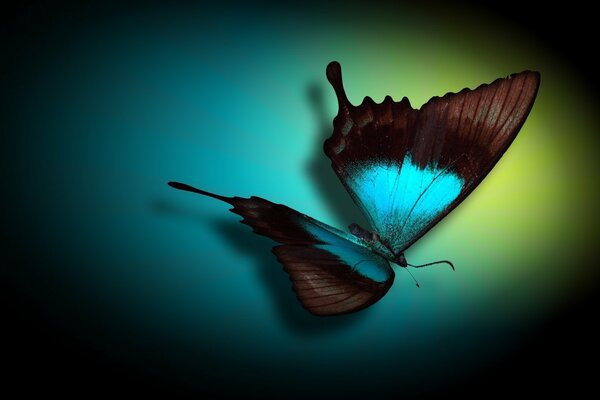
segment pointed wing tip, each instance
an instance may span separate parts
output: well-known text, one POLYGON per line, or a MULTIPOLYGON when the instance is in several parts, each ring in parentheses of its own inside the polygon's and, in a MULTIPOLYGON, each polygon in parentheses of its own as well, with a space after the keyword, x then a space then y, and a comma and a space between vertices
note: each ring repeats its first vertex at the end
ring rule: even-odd
POLYGON ((189 186, 180 182, 170 181, 167 182, 167 183, 170 187, 181 190, 188 190, 189 186))
POLYGON ((341 72, 341 66, 339 62, 334 60, 329 63, 326 68, 327 77, 330 78, 331 75, 332 77, 332 74, 338 74, 338 76, 341 72))
POLYGON ((537 71, 529 70, 524 70, 524 71, 517 73, 512 74, 507 77, 506 79, 513 79, 518 77, 522 77, 526 80, 530 80, 534 82, 536 86, 539 86, 541 79, 541 73, 537 71))
POLYGON ((521 75, 527 75, 534 76, 539 79, 539 78, 541 75, 539 71, 527 70, 523 70, 523 71, 509 75, 509 78, 515 77, 521 75))
POLYGON ((531 100, 530 104, 533 106, 533 102, 537 96, 541 80, 541 76, 540 72, 536 71, 529 70, 525 70, 519 73, 512 74, 504 80, 521 79, 521 84, 525 91, 528 93, 531 100))
POLYGON ((336 61, 331 61, 327 66, 326 71, 326 75, 329 82, 332 86, 337 96, 340 110, 349 108, 350 104, 344 89, 343 85, 343 81, 341 67, 340 63, 336 61))
POLYGON ((343 91, 343 85, 342 78, 341 65, 336 61, 332 61, 327 65, 326 70, 326 76, 328 80, 333 87, 336 91, 341 90, 343 91))
POLYGON ((205 191, 183 183, 172 181, 166 182, 169 186, 179 190, 190 192, 214 198, 228 203, 233 204, 232 202, 233 198, 223 196, 213 193, 205 191))

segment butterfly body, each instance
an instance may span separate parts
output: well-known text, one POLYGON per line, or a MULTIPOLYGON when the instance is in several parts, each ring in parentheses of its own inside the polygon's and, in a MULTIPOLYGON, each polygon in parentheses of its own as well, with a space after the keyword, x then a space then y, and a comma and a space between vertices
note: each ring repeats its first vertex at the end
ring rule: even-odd
POLYGON ((353 106, 347 99, 342 82, 341 68, 336 61, 327 66, 327 77, 337 95, 339 107, 332 136, 324 142, 324 149, 338 177, 354 201, 366 216, 372 232, 353 223, 349 227, 350 233, 339 230, 288 207, 254 196, 247 198, 221 196, 180 183, 168 182, 172 187, 212 197, 233 205, 231 211, 242 216, 242 222, 252 227, 255 233, 269 237, 279 243, 273 251, 289 276, 298 299, 307 310, 316 315, 339 315, 361 310, 382 298, 392 285, 395 277, 390 262, 405 268, 426 266, 434 263, 417 266, 408 264, 403 252, 466 198, 491 170, 516 136, 532 106, 539 84, 539 73, 527 71, 476 88, 433 98, 419 110, 413 109, 407 98, 395 103, 389 95, 379 105, 367 96, 360 106, 353 106))
POLYGON ((373 252, 380 255, 390 261, 394 262, 396 257, 394 253, 389 244, 385 243, 377 233, 368 231, 357 224, 353 222, 348 228, 351 234, 362 240, 371 250, 373 252))

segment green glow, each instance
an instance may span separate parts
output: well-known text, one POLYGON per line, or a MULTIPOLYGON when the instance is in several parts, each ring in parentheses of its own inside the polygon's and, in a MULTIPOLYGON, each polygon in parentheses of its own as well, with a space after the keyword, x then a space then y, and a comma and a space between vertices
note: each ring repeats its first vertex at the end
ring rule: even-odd
MULTIPOLYGON (((433 375, 448 380, 510 345, 511 335, 501 336, 496 332, 519 332, 552 313, 563 303, 585 292, 596 273, 594 257, 599 233, 598 136, 597 103, 569 65, 529 35, 470 9, 441 10, 439 14, 398 8, 355 9, 348 5, 343 11, 323 9, 273 15, 246 9, 146 12, 135 18, 101 20, 47 52, 24 51, 34 65, 11 94, 15 103, 10 123, 15 126, 7 176, 12 176, 10 197, 18 200, 18 209, 9 209, 19 243, 44 244, 22 253, 39 255, 43 272, 36 294, 54 285, 79 307, 75 314, 110 337, 124 338, 124 331, 140 333, 135 339, 129 337, 112 348, 132 344, 149 358, 130 356, 143 367, 164 357, 153 345, 163 350, 191 382, 199 367, 208 376, 233 377, 254 384, 256 364, 264 366, 265 381, 309 390, 327 381, 335 370, 338 383, 364 382, 364 390, 385 386, 426 387, 433 375), (220 202, 170 189, 165 182, 176 179, 222 195, 258 196, 289 206, 340 229, 354 221, 367 226, 335 176, 321 147, 337 112, 336 98, 325 77, 325 67, 332 59, 341 62, 347 96, 355 105, 368 95, 379 103, 387 94, 398 100, 406 95, 416 108, 431 98, 527 69, 541 71, 541 87, 533 110, 518 137, 484 182, 451 214, 407 251, 406 257, 413 265, 446 258, 455 263, 456 273, 444 266, 415 270, 419 290, 405 272, 397 269, 394 285, 382 300, 359 315, 316 320, 297 305, 286 276, 270 253, 271 241, 255 236, 220 202), (370 374, 355 365, 359 358, 370 374)), ((44 298, 38 301, 60 320, 66 301, 53 303, 44 298)), ((90 333, 87 340, 103 351, 110 346, 90 333)), ((74 322, 71 334, 82 334, 74 322)))

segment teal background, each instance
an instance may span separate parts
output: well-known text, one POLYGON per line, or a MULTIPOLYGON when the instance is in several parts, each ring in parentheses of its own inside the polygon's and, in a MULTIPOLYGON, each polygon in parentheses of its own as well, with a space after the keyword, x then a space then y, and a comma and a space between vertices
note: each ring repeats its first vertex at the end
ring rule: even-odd
POLYGON ((315 8, 239 5, 208 8, 192 4, 151 6, 123 8, 94 5, 55 9, 49 5, 29 8, 15 22, 16 44, 9 46, 10 61, 3 76, 3 282, 22 308, 14 313, 30 323, 16 373, 50 375, 48 386, 60 388, 71 385, 67 376, 50 374, 62 361, 83 360, 81 374, 94 390, 94 374, 131 385, 214 395, 272 392, 301 395, 432 393, 471 380, 520 351, 552 319, 593 292, 598 275, 591 260, 598 232, 597 106, 589 86, 573 64, 532 32, 478 8, 407 8, 402 6, 315 8), (520 135, 490 175, 461 206, 405 253, 411 264, 450 258, 458 271, 438 266, 413 272, 422 286, 417 290, 408 274, 399 270, 390 292, 376 305, 356 315, 317 319, 300 308, 266 238, 254 236, 223 203, 168 188, 166 181, 179 180, 223 195, 260 196, 289 206, 339 228, 364 220, 335 176, 321 148, 336 112, 335 97, 325 78, 325 65, 334 59, 342 64, 348 97, 357 105, 367 94, 379 103, 387 93, 397 100, 406 95, 417 108, 433 96, 486 82, 526 69, 541 71, 542 81, 538 99, 520 135), (69 350, 65 360, 48 347, 69 350))

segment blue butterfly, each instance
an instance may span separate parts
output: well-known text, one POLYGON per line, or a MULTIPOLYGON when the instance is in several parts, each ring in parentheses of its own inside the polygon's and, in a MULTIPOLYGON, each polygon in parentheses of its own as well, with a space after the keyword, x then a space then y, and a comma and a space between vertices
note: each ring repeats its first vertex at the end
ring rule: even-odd
POLYGON ((369 231, 355 224, 349 226, 349 233, 334 228, 286 206, 253 196, 249 198, 227 197, 200 190, 181 183, 169 182, 172 187, 212 197, 233 205, 231 211, 243 217, 242 222, 252 227, 254 232, 271 238, 280 244, 272 250, 289 275, 299 301, 311 313, 322 316, 345 314, 358 311, 378 301, 392 285, 395 276, 389 262, 404 268, 446 263, 455 269, 448 260, 416 266, 407 263, 403 252, 466 198, 491 170, 515 138, 533 105, 540 81, 540 73, 525 71, 477 88, 432 98, 419 110, 412 108, 407 98, 395 103, 389 95, 378 105, 369 96, 357 107, 349 102, 343 87, 341 67, 336 61, 327 66, 326 74, 337 95, 339 110, 334 120, 334 132, 324 143, 325 154, 332 160, 332 167, 358 207, 364 212, 373 230, 369 231))

